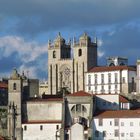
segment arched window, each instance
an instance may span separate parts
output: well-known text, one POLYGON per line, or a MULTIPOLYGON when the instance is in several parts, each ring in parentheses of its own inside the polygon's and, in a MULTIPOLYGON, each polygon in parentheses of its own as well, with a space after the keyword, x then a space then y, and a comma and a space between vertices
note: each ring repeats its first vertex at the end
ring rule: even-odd
POLYGON ((16 90, 17 88, 17 87, 16 83, 13 83, 13 90, 16 90))
POLYGON ((56 51, 53 51, 53 58, 56 58, 56 51))
POLYGON ((78 56, 82 56, 82 49, 79 49, 78 52, 78 56))
POLYGON ((86 113, 87 111, 87 110, 84 105, 78 104, 74 105, 71 109, 71 111, 74 113, 78 112, 76 113, 86 113))

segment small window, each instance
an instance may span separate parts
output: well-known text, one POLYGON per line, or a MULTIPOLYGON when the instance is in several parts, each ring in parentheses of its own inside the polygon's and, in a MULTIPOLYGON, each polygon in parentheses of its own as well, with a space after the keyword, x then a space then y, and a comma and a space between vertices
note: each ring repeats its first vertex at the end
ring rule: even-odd
POLYGON ((56 129, 58 130, 59 129, 59 125, 56 125, 56 129))
POLYGON ((13 85, 13 90, 16 90, 17 88, 17 86, 15 82, 13 85))
POLYGON ((125 82, 125 77, 122 77, 122 82, 125 83, 126 81, 125 82))
POLYGON ((133 122, 130 122, 130 126, 133 126, 133 122))
POLYGON ((124 137, 124 133, 121 133, 121 137, 124 137))
POLYGON ((106 131, 103 131, 103 137, 106 137, 106 131))
POLYGON ((124 122, 121 122, 121 126, 124 126, 124 122))
POLYGON ((43 126, 41 124, 40 126, 40 130, 43 130, 43 126))
POLYGON ((119 121, 120 120, 116 119, 114 121, 115 126, 118 126, 119 125, 119 121))
POLYGON ((115 131, 115 137, 118 137, 119 135, 119 130, 117 128, 115 131))
POLYGON ((56 51, 53 51, 53 58, 56 58, 56 51))
POLYGON ((78 51, 78 56, 82 56, 82 50, 80 48, 78 51))
POLYGON ((110 126, 112 126, 112 121, 110 121, 110 126))
POLYGON ((25 124, 24 129, 25 132, 27 130, 27 126, 25 124))
POLYGON ((99 126, 102 126, 103 124, 103 119, 99 119, 99 126))
POLYGON ((130 137, 134 137, 134 133, 132 131, 130 134, 130 137))

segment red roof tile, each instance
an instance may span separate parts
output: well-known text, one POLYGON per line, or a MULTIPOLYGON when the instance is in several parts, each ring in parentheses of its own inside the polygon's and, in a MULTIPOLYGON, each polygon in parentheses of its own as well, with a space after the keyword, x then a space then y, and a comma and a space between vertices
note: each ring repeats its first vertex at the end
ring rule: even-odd
POLYGON ((42 124, 43 123, 45 124, 49 124, 52 123, 50 124, 55 123, 62 123, 62 121, 60 120, 33 120, 31 121, 23 122, 23 124, 42 124))
POLYGON ((70 96, 93 96, 89 93, 84 91, 80 91, 67 95, 70 96))
POLYGON ((4 83, 0 83, 0 88, 8 88, 8 84, 4 83))
POLYGON ((94 115, 94 118, 140 118, 140 109, 136 109, 138 110, 113 110, 109 111, 108 109, 108 111, 104 111, 98 112, 94 115))
POLYGON ((99 67, 94 67, 88 71, 91 72, 98 72, 111 71, 124 70, 136 71, 137 70, 133 67, 127 66, 103 66, 99 67))
POLYGON ((129 103, 129 100, 124 97, 125 96, 119 95, 119 102, 125 103, 129 103))

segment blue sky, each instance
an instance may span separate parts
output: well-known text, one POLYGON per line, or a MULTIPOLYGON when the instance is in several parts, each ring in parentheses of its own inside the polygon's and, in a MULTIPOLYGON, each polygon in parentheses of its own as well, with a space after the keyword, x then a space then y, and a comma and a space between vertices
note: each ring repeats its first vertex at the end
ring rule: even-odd
POLYGON ((61 32, 62 36, 67 40, 70 38, 76 37, 77 38, 85 32, 86 32, 90 35, 93 40, 95 36, 97 36, 99 45, 98 50, 99 59, 98 60, 99 65, 105 65, 106 57, 111 56, 118 56, 127 57, 130 65, 136 64, 136 60, 140 58, 140 15, 139 11, 140 7, 140 0, 73 0, 22 0, 24 1, 14 0, 10 1, 8 0, 1 0, 0 3, 0 67, 1 65, 0 73, 0 77, 7 77, 11 74, 12 69, 16 67, 20 72, 25 71, 25 75, 28 71, 29 76, 43 80, 47 79, 47 45, 48 39, 54 40, 58 33, 61 32))

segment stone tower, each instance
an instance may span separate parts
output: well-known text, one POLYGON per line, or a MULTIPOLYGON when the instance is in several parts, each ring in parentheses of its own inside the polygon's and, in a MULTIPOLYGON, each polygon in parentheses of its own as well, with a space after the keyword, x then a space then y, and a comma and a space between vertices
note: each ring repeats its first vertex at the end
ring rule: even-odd
POLYGON ((18 74, 16 69, 14 69, 10 78, 8 81, 8 102, 9 106, 8 111, 8 136, 9 136, 11 140, 22 140, 22 127, 21 123, 22 125, 21 118, 21 109, 22 93, 22 80, 19 74, 18 74))
POLYGON ((73 57, 74 61, 74 68, 75 74, 74 72, 75 81, 74 79, 75 83, 75 91, 85 90, 84 89, 85 80, 84 82, 85 72, 86 72, 91 68, 95 66, 97 66, 97 45, 95 41, 95 43, 91 42, 91 38, 85 33, 84 32, 83 36, 80 37, 79 42, 74 44, 73 49, 74 59, 73 57))
POLYGON ((84 90, 84 78, 85 72, 86 72, 92 67, 97 66, 97 42, 93 43, 88 35, 84 33, 85 34, 81 36, 78 43, 74 42, 73 47, 70 42, 66 43, 64 38, 61 37, 60 32, 57 37, 52 44, 49 40, 48 47, 48 88, 49 94, 57 94, 62 88, 66 88, 68 91, 72 93, 80 90, 84 90), (70 55, 73 54, 73 57, 70 55))

